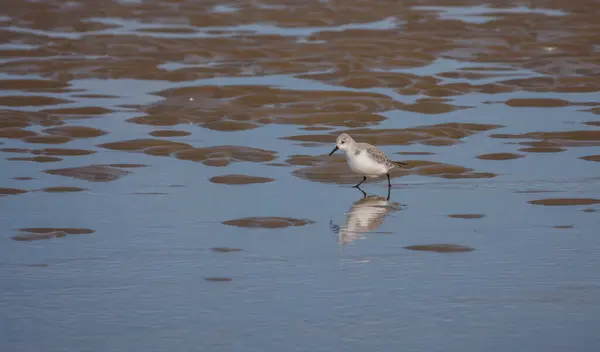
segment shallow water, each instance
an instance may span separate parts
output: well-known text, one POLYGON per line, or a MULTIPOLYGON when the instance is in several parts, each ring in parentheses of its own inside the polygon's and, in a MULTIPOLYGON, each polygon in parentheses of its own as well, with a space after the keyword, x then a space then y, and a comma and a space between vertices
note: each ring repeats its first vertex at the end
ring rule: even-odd
POLYGON ((600 6, 594 1, 343 1, 121 1, 97 3, 89 1, 22 1, 3 8, 0 18, 0 244, 0 351, 280 351, 389 351, 595 351, 600 341, 600 238, 600 60, 600 6), (393 171, 389 200, 385 179, 364 183, 365 195, 350 187, 361 179, 348 173, 342 154, 326 157, 341 131, 378 146, 392 158, 409 166, 393 171))

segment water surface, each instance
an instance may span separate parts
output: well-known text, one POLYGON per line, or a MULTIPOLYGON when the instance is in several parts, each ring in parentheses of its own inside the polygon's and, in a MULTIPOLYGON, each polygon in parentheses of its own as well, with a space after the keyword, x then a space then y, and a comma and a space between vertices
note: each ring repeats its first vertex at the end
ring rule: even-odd
POLYGON ((103 1, 19 1, 3 8, 0 18, 0 259, 0 350, 5 351, 308 351, 508 351, 595 351, 600 341, 600 241, 597 230, 600 219, 600 41, 599 5, 594 1, 353 1, 103 1), (342 155, 327 156, 337 135, 343 132, 378 146, 394 159, 409 165, 393 171, 389 195, 384 179, 363 184, 364 193, 351 187, 361 179, 348 173, 342 155))

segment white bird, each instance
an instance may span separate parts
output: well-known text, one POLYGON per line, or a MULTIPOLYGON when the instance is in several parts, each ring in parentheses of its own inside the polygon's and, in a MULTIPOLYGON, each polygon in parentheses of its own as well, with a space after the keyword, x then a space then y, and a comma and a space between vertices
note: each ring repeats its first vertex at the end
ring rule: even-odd
POLYGON ((346 156, 347 162, 351 170, 356 173, 363 176, 363 180, 353 187, 357 188, 369 178, 376 178, 386 174, 388 181, 388 187, 391 187, 389 171, 396 167, 406 165, 405 163, 391 161, 384 153, 375 146, 365 143, 358 143, 349 135, 344 133, 337 137, 335 149, 328 155, 330 156, 339 149, 344 151, 346 156))

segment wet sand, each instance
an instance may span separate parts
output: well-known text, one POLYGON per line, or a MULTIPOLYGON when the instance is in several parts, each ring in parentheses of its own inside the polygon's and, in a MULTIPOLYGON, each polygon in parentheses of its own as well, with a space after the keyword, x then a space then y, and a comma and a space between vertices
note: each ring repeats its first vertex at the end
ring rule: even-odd
POLYGON ((68 235, 73 235, 90 234, 94 232, 93 230, 80 228, 24 228, 19 230, 20 234, 12 237, 13 240, 18 241, 30 241, 45 240, 64 237, 68 235))
POLYGON ((255 176, 247 175, 223 175, 219 176, 211 177, 210 182, 218 184, 235 185, 241 185, 252 184, 273 182, 275 179, 264 177, 255 176))
POLYGON ((426 251, 442 253, 452 253, 469 252, 475 250, 467 246, 462 245, 450 244, 428 244, 426 245, 415 245, 404 247, 409 250, 422 251, 426 251))
POLYGON ((486 215, 480 214, 450 214, 447 216, 451 218, 464 219, 476 219, 484 217, 486 215))
POLYGON ((0 341, 1 351, 164 351, 168 350, 253 351, 507 351, 591 351, 600 344, 599 216, 600 208, 600 7, 596 1, 537 0, 528 2, 452 0, 364 1, 113 1, 101 3, 45 0, 12 2, 0 15, 0 167, 0 309, 6 322, 0 341), (393 187, 388 193, 386 178, 370 180, 358 190, 351 187, 362 179, 350 173, 342 153, 327 156, 340 132, 380 147, 391 159, 408 164, 391 172, 393 187))
POLYGON ((240 227, 251 228, 283 228, 291 226, 302 226, 315 223, 314 221, 306 219, 299 219, 279 217, 250 217, 252 218, 247 218, 228 220, 223 222, 223 224, 228 225, 240 227))

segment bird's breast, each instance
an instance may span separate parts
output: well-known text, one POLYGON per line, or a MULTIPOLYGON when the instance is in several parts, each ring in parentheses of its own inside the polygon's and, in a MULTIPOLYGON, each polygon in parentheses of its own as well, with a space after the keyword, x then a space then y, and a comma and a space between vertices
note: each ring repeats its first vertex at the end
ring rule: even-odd
POLYGON ((362 152, 356 153, 352 152, 347 154, 347 159, 349 167, 355 172, 364 175, 368 176, 372 175, 373 176, 380 175, 385 172, 385 166, 381 165, 371 158, 369 156, 365 151, 360 151, 362 152))

